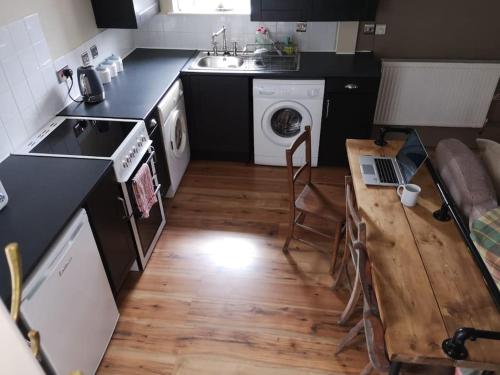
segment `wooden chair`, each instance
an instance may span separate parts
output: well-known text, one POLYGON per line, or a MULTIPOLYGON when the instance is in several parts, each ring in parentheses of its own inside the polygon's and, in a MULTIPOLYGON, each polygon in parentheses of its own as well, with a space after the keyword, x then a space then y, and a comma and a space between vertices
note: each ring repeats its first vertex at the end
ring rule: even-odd
POLYGON ((345 176, 345 183, 346 205, 346 227, 345 250, 337 273, 334 277, 333 288, 336 289, 343 275, 347 275, 349 258, 351 258, 356 271, 355 279, 352 288, 350 298, 338 322, 340 324, 344 324, 351 317, 357 306, 361 293, 361 288, 359 270, 357 267, 357 256, 353 249, 353 244, 358 241, 366 245, 366 225, 361 219, 357 207, 351 176, 345 176))
POLYGON ((311 181, 311 136, 310 127, 306 126, 304 131, 286 152, 289 192, 289 201, 290 205, 288 234, 282 251, 287 252, 291 240, 294 239, 325 252, 331 252, 304 239, 297 237, 294 232, 297 227, 334 241, 332 253, 332 262, 331 267, 333 267, 336 260, 338 249, 342 234, 342 229, 345 219, 343 209, 339 207, 324 194, 311 181), (306 216, 310 215, 325 220, 334 224, 334 237, 303 224, 306 216), (306 162, 295 173, 293 165, 293 156, 299 147, 305 143, 306 162), (296 183, 298 179, 305 172, 305 185, 296 198, 296 183))
MULTIPOLYGON (((401 363, 391 363, 387 355, 384 334, 384 328, 380 318, 377 301, 372 281, 371 265, 367 253, 365 244, 360 241, 355 241, 351 249, 356 253, 357 263, 357 268, 360 272, 360 282, 364 298, 363 318, 358 322, 340 342, 337 350, 335 354, 339 354, 364 328, 367 347, 369 362, 362 371, 360 375, 367 375, 371 374, 373 370, 383 373, 398 374, 401 368, 401 363)), ((448 375, 453 374, 453 369, 448 367, 438 366, 409 365, 408 367, 403 367, 403 372, 409 374, 419 374, 423 375, 440 374, 444 374, 448 375)))

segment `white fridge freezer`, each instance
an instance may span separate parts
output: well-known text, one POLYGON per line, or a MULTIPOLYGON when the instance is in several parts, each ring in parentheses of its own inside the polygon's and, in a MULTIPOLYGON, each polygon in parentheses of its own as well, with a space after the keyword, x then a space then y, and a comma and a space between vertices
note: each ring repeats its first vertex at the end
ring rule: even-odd
POLYGON ((95 373, 110 341, 118 319, 119 314, 89 223, 85 210, 81 209, 72 219, 28 280, 23 289, 21 305, 21 317, 29 329, 39 330, 42 353, 55 374, 65 375, 79 369, 86 375, 95 373))

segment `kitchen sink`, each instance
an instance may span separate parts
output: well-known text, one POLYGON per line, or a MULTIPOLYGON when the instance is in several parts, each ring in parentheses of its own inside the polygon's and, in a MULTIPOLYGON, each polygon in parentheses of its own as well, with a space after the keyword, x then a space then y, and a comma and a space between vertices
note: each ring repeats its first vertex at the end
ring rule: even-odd
POLYGON ((240 57, 230 56, 205 56, 198 59, 195 63, 197 67, 204 69, 214 69, 218 70, 220 69, 224 70, 229 69, 236 69, 242 67, 244 63, 244 59, 240 57))
POLYGON ((300 54, 295 57, 284 56, 273 53, 263 54, 256 54, 241 52, 236 56, 232 56, 212 55, 210 52, 200 51, 189 68, 190 70, 203 71, 236 72, 267 71, 295 71, 299 70, 300 60, 300 54))

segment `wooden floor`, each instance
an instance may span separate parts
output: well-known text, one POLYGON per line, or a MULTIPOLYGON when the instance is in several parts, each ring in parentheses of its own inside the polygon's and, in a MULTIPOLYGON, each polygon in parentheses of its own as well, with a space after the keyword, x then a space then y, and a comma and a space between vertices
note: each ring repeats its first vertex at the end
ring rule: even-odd
MULTIPOLYGON (((144 273, 129 279, 119 301, 120 319, 98 374, 261 374, 284 375, 309 374, 359 374, 367 360, 362 337, 349 349, 337 356, 333 354, 339 341, 361 316, 358 312, 345 327, 338 326, 336 322, 348 298, 347 291, 331 292, 332 278, 328 275, 329 255, 293 242, 288 257, 281 252, 287 226, 287 187, 285 169, 218 162, 192 162, 174 200, 169 205, 167 226, 144 273)), ((342 202, 345 169, 320 168, 313 171, 313 180, 325 187, 332 187, 334 195, 342 202)))

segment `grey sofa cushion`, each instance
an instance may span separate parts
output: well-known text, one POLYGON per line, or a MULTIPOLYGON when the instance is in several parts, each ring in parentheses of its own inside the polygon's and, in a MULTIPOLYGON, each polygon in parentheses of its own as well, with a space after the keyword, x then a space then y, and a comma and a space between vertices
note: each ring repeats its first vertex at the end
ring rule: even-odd
POLYGON ((435 158, 438 171, 445 183, 456 204, 469 221, 469 224, 488 211, 498 206, 496 195, 491 179, 486 170, 479 157, 474 153, 464 144, 456 139, 446 139, 439 142, 437 146, 435 158))

